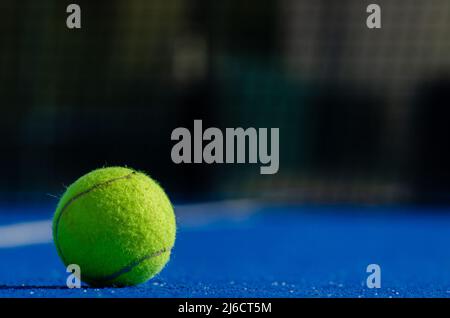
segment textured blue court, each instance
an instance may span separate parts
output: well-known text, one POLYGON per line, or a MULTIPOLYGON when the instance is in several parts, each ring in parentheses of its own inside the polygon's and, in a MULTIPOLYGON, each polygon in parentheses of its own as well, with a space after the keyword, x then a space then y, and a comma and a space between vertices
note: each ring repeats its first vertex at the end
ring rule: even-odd
MULTIPOLYGON (((295 206, 229 202, 221 203, 180 206, 176 208, 179 226, 176 244, 170 262, 160 275, 139 287, 98 289, 86 287, 79 289, 68 289, 65 285, 67 275, 51 241, 23 243, 14 246, 0 245, 0 297, 363 297, 450 297, 450 216, 444 208, 417 207, 295 206), (382 285, 380 289, 370 289, 366 287, 366 265, 375 263, 381 266, 382 285)), ((25 207, 9 206, 1 208, 0 219, 0 232, 5 236, 9 228, 22 224, 44 224, 51 219, 54 207, 30 205, 25 207)), ((0 243, 5 241, 6 237, 0 237, 0 243)))

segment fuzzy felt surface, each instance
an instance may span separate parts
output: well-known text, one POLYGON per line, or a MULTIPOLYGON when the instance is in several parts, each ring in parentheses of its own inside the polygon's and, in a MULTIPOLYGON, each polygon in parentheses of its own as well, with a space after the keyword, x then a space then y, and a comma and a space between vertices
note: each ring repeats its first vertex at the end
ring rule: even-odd
POLYGON ((144 174, 128 168, 111 167, 94 170, 75 181, 65 192, 57 206, 53 222, 53 236, 58 253, 65 265, 76 264, 80 266, 82 280, 93 285, 133 285, 142 283, 160 272, 169 259, 176 235, 176 223, 172 205, 161 187, 153 180, 144 174))

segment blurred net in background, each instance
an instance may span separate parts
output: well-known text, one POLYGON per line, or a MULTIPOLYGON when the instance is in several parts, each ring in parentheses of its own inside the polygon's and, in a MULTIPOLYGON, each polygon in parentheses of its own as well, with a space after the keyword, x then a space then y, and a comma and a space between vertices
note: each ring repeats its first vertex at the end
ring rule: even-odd
POLYGON ((178 0, 79 1, 83 14, 81 30, 67 30, 65 23, 67 1, 5 1, 0 4, 4 17, 1 22, 2 48, 0 52, 1 162, 5 170, 0 186, 2 200, 46 199, 44 193, 60 194, 63 185, 91 169, 105 165, 126 165, 148 171, 178 200, 246 197, 314 202, 395 202, 409 200, 424 202, 449 202, 450 179, 448 139, 450 135, 448 98, 450 82, 450 44, 448 40, 450 5, 447 0, 419 1, 376 1, 382 7, 382 30, 370 30, 365 26, 367 1, 266 0, 254 2, 232 0, 219 3, 204 0, 187 2, 178 0), (277 175, 261 176, 257 165, 175 165, 170 158, 172 129, 182 126, 192 129, 194 119, 202 119, 205 127, 280 127, 280 171, 277 175))

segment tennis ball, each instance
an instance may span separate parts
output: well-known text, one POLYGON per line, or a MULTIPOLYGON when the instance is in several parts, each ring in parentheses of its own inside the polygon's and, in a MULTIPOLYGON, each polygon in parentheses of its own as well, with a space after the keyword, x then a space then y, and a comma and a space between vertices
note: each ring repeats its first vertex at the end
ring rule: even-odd
POLYGON ((127 286, 143 283, 161 271, 169 259, 176 235, 176 223, 172 205, 164 191, 156 182, 146 175, 128 168, 110 167, 95 170, 83 176, 69 186, 59 202, 53 220, 53 237, 58 253, 65 265, 76 264, 80 266, 81 280, 95 286, 127 286))

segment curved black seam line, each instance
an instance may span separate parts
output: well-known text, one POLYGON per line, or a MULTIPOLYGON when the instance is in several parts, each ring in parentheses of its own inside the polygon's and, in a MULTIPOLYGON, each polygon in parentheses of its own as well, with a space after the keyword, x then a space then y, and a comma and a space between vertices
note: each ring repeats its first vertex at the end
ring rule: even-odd
MULTIPOLYGON (((98 278, 93 279, 89 279, 98 282, 106 282, 111 281, 128 272, 129 272, 139 265, 145 261, 159 256, 171 250, 168 250, 170 249, 164 248, 158 251, 147 255, 131 263, 127 266, 116 272, 110 275, 98 278)), ((82 273, 81 276, 83 276, 82 273)))
POLYGON ((66 204, 62 207, 60 212, 56 221, 55 230, 55 244, 60 256, 63 260, 65 264, 66 263, 65 258, 60 248, 58 241, 58 229, 60 221, 61 218, 68 206, 70 205, 76 200, 82 196, 86 195, 94 190, 112 183, 119 180, 131 178, 131 176, 135 174, 137 172, 132 172, 124 176, 114 178, 101 183, 99 183, 86 190, 79 193, 66 202, 66 204))

